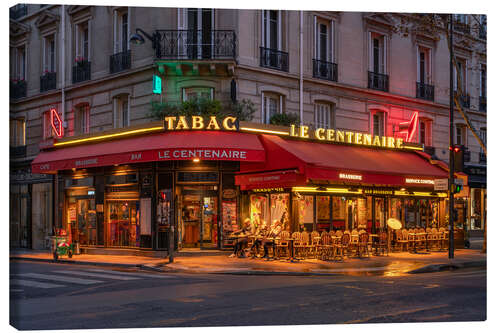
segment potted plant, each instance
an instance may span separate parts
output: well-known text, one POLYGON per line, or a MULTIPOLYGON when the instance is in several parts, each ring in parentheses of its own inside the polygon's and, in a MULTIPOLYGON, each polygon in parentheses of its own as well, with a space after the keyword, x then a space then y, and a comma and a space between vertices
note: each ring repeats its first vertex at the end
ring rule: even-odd
POLYGON ((77 66, 83 67, 86 63, 87 62, 85 58, 80 56, 77 56, 75 59, 75 64, 76 62, 77 66))

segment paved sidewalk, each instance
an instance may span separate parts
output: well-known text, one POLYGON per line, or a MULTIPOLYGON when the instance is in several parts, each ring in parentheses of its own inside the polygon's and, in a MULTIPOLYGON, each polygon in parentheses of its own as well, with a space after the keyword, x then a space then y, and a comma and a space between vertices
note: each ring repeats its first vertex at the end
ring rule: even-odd
MULTIPOLYGON (((448 252, 434 252, 427 254, 413 254, 405 252, 398 252, 392 253, 388 256, 372 256, 368 258, 349 258, 342 262, 331 262, 312 259, 301 260, 296 262, 245 258, 228 258, 229 252, 213 251, 208 256, 205 252, 192 253, 188 256, 176 256, 173 264, 168 264, 168 258, 155 258, 139 256, 93 255, 86 254, 73 256, 71 259, 64 257, 57 262, 91 265, 130 267, 168 272, 192 273, 247 274, 277 274, 300 275, 346 274, 353 275, 381 275, 392 276, 405 274, 409 272, 422 273, 450 269, 469 267, 486 267, 486 254, 476 249, 461 249, 456 251, 454 260, 448 260, 448 252)), ((47 251, 11 251, 10 259, 20 259, 53 262, 52 255, 47 251)))

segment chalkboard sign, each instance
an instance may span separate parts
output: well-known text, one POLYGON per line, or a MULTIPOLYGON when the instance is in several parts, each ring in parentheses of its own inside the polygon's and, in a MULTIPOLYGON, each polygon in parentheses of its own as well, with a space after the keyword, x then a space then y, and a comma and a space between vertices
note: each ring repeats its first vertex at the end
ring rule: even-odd
POLYGON ((201 182, 206 183, 217 183, 218 181, 218 173, 216 172, 178 172, 177 175, 177 180, 178 182, 189 183, 197 183, 201 182))

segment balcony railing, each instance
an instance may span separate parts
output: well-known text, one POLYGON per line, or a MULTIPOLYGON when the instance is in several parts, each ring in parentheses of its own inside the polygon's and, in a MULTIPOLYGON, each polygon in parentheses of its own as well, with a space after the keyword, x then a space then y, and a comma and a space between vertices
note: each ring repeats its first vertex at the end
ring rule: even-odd
POLYGON ((482 96, 480 96, 479 99, 479 111, 484 112, 488 111, 487 110, 487 104, 486 97, 482 96))
POLYGON ((161 59, 188 59, 192 60, 197 59, 235 59, 236 55, 236 36, 234 30, 156 30, 153 36, 154 41, 153 46, 156 52, 156 58, 161 59))
POLYGON ((289 68, 289 56, 287 52, 284 52, 273 49, 268 48, 260 47, 260 66, 263 67, 275 69, 282 71, 288 72, 289 68))
POLYGON ((78 62, 73 68, 72 79, 73 83, 77 83, 85 81, 90 80, 91 76, 91 62, 90 62, 86 60, 78 62))
POLYGON ((13 158, 21 158, 26 156, 26 145, 22 145, 20 146, 10 146, 10 157, 13 158))
POLYGON ((468 24, 456 21, 453 24, 453 26, 454 30, 465 34, 469 34, 470 32, 470 25, 468 24))
POLYGON ((116 73, 125 70, 130 69, 131 65, 131 52, 132 51, 128 50, 127 51, 114 54, 110 56, 110 73, 116 73))
POLYGON ((9 16, 10 18, 15 20, 23 16, 27 15, 27 5, 23 4, 18 5, 14 6, 9 10, 9 16))
POLYGON ((40 92, 43 92, 51 90, 56 89, 56 72, 48 72, 46 73, 40 77, 40 92))
POLYGON ((27 96, 27 82, 23 80, 19 80, 21 81, 11 81, 10 86, 10 97, 11 99, 15 99, 22 98, 27 96))
POLYGON ((321 60, 313 59, 313 77, 337 82, 338 78, 338 65, 335 63, 325 61, 321 60))
POLYGON ((418 82, 416 82, 416 98, 428 100, 430 101, 434 101, 434 86, 432 85, 427 84, 418 82))
POLYGON ((389 76, 385 74, 376 73, 368 71, 368 88, 377 90, 386 91, 387 93, 389 86, 389 76))
POLYGON ((487 158, 485 153, 483 152, 479 152, 479 163, 485 163, 487 162, 487 158))
POLYGON ((470 96, 468 95, 463 95, 459 97, 460 103, 462 107, 466 108, 470 108, 470 96))

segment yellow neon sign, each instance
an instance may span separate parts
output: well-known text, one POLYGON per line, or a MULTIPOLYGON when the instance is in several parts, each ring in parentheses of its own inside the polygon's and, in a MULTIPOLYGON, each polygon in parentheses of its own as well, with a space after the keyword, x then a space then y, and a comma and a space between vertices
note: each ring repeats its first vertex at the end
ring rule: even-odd
POLYGON ((230 116, 224 118, 221 122, 214 116, 210 116, 207 123, 207 120, 200 116, 191 116, 189 120, 187 116, 166 116, 164 119, 166 124, 165 128, 168 130, 219 130, 223 129, 229 131, 236 131, 237 129, 236 123, 238 118, 230 116))
POLYGON ((241 126, 240 130, 243 131, 253 132, 270 134, 285 135, 289 135, 289 133, 288 132, 269 130, 256 128, 242 127, 241 126))
POLYGON ((162 125, 161 127, 156 127, 140 129, 133 130, 116 133, 103 135, 92 137, 85 138, 72 140, 69 141, 59 142, 54 143, 54 146, 61 146, 87 142, 95 141, 104 139, 113 138, 131 135, 132 134, 136 134, 157 131, 165 129, 162 125))

